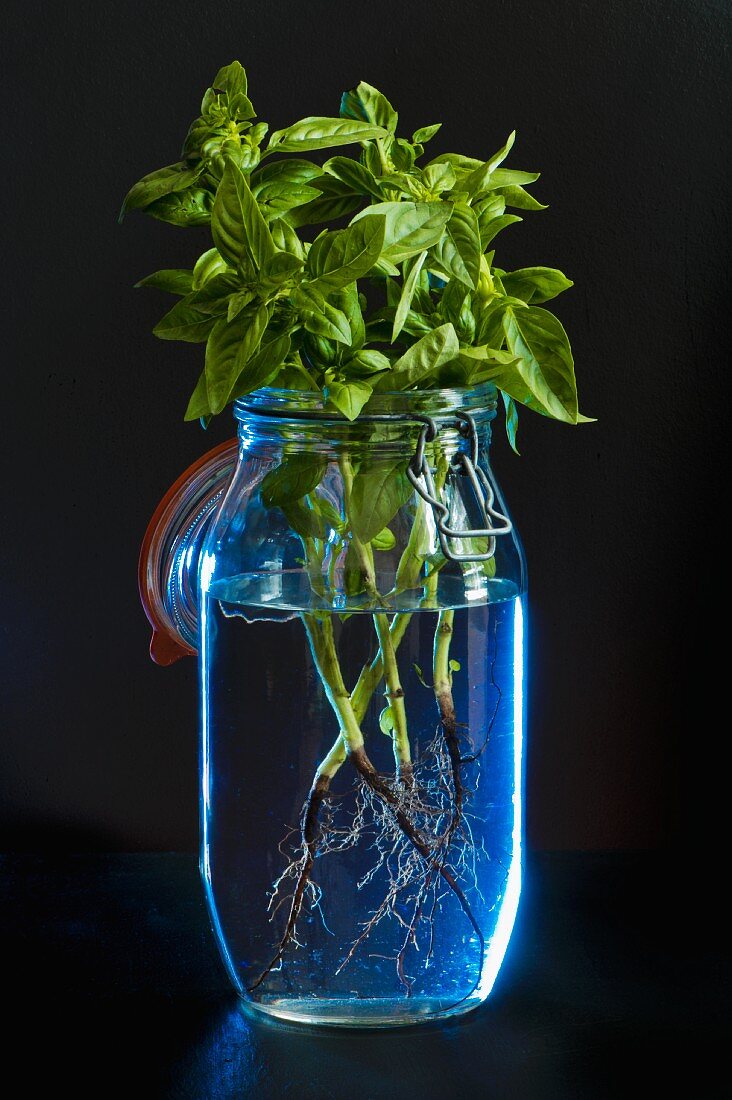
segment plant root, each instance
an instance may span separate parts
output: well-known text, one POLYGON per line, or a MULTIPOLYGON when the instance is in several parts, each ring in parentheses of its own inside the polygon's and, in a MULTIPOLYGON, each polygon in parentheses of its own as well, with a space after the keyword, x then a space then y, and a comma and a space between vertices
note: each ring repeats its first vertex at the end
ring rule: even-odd
MULTIPOLYGON (((317 851, 320 830, 319 825, 319 817, 320 809, 330 787, 330 777, 317 774, 303 807, 300 820, 300 830, 302 853, 300 860, 295 866, 297 878, 291 900, 290 909, 285 929, 272 960, 256 980, 249 988, 250 992, 254 991, 280 962, 286 949, 295 936, 297 922, 301 912, 306 892, 311 882, 312 871, 317 851)), ((277 892, 277 883, 272 896, 273 902, 277 892)))
POLYGON ((457 899, 466 917, 470 923, 478 939, 482 958, 485 945, 484 936, 465 894, 446 862, 446 857, 442 853, 442 840, 433 838, 427 840, 424 835, 414 824, 405 805, 405 801, 394 790, 387 780, 379 775, 363 749, 359 749, 350 754, 350 759, 368 787, 384 802, 388 805, 401 831, 417 852, 427 864, 427 875, 433 867, 457 899))

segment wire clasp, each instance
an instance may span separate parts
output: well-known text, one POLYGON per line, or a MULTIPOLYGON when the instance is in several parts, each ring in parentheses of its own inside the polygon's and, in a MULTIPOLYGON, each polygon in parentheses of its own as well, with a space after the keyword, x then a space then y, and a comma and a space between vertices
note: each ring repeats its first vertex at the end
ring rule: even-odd
POLYGON ((434 482, 433 471, 426 456, 426 445, 438 437, 438 429, 435 420, 430 417, 412 414, 409 418, 421 421, 422 426, 414 455, 406 471, 407 477, 420 497, 431 506, 442 551, 447 559, 457 562, 477 562, 490 560, 495 554, 497 537, 508 534, 512 531, 512 522, 495 507, 496 494, 487 475, 478 465, 478 436, 474 418, 469 412, 455 411, 455 426, 460 434, 469 441, 469 453, 459 451, 451 459, 450 471, 468 476, 481 515, 485 518, 486 526, 482 528, 460 529, 448 527, 450 509, 440 498, 434 482), (459 553, 451 549, 450 540, 459 541, 488 538, 487 550, 482 553, 459 553))

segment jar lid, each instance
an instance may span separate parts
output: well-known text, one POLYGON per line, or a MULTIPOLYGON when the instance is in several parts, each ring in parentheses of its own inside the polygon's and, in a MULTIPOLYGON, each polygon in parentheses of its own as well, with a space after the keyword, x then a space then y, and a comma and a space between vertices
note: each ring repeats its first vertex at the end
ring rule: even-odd
POLYGON ((207 531, 230 482, 237 458, 237 439, 230 439, 209 451, 188 467, 169 489, 156 509, 147 527, 140 551, 138 580, 141 602, 153 630, 150 646, 150 657, 159 665, 169 665, 186 655, 195 655, 198 650, 198 572, 201 552, 207 531))

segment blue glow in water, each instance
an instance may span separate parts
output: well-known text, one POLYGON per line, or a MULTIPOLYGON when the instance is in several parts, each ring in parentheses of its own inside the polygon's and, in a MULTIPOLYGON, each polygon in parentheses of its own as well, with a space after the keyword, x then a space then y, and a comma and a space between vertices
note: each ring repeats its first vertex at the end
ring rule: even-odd
MULTIPOLYGON (((295 876, 283 873, 299 855, 299 819, 317 767, 339 730, 322 688, 286 576, 273 576, 262 588, 241 577, 211 585, 203 610, 202 867, 215 934, 234 983, 261 1009, 285 1018, 327 1023, 400 1023, 463 1011, 487 998, 502 961, 513 926, 521 883, 523 620, 521 601, 506 582, 491 586, 491 602, 455 607, 450 656, 454 662, 453 695, 464 762, 460 769, 466 812, 443 860, 482 933, 482 943, 456 893, 402 835, 390 809, 364 789, 348 760, 337 773, 321 817, 321 841, 295 941, 251 995, 246 993, 271 962, 286 925, 295 876)), ((450 820, 451 792, 430 671, 437 613, 415 605, 398 652, 418 791, 411 813, 425 836, 443 837, 450 820)), ((332 617, 344 679, 350 689, 376 650, 371 615, 359 613, 332 617)), ((374 694, 362 726, 368 754, 382 775, 393 775, 392 743, 378 727, 384 700, 382 683, 374 694)))

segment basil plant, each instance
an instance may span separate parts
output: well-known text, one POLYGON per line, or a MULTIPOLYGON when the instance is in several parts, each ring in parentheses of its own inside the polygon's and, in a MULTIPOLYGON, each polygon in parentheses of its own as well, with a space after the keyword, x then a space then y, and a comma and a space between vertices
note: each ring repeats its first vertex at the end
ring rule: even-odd
POLYGON ((206 344, 204 368, 188 404, 186 418, 207 421, 233 401, 263 386, 321 391, 329 406, 351 420, 359 416, 373 393, 493 383, 504 399, 508 435, 515 448, 518 404, 571 425, 580 421, 572 353, 564 327, 544 305, 573 284, 560 270, 536 265, 508 272, 496 265, 494 242, 501 231, 522 219, 518 212, 545 209, 527 190, 539 174, 502 167, 514 144, 514 132, 499 151, 485 161, 449 152, 429 159, 426 150, 441 124, 420 127, 409 138, 398 136, 398 114, 381 91, 363 82, 342 96, 339 118, 308 117, 270 134, 267 123, 257 122, 243 67, 236 60, 218 72, 186 137, 180 161, 146 175, 127 193, 121 213, 137 209, 177 226, 210 226, 211 244, 190 269, 160 269, 137 284, 157 288, 180 297, 153 330, 159 338, 206 344), (339 148, 351 150, 316 160, 307 154, 339 148))
MULTIPOLYGON (((515 450, 519 405, 568 424, 580 423, 573 359, 565 329, 547 304, 573 284, 560 270, 540 265, 506 271, 495 260, 496 239, 527 212, 545 209, 529 191, 539 174, 505 166, 516 135, 485 160, 448 152, 431 157, 428 150, 441 124, 422 125, 409 136, 399 134, 397 112, 382 92, 364 82, 342 96, 339 117, 307 117, 274 132, 256 118, 244 69, 236 60, 218 71, 185 138, 180 160, 147 175, 128 191, 121 213, 138 210, 175 226, 209 229, 210 244, 188 269, 161 269, 137 284, 171 293, 178 299, 153 330, 160 339, 205 344, 205 361, 184 415, 205 425, 232 402, 266 386, 314 396, 342 423, 369 416, 370 401, 416 391, 473 388, 490 382, 503 400, 508 437, 515 450)), ((443 895, 453 898, 483 952, 484 926, 476 915, 475 867, 480 855, 468 822, 466 775, 490 741, 492 722, 469 750, 452 683, 469 674, 457 642, 456 607, 441 605, 435 594, 446 558, 436 540, 433 515, 406 476, 405 463, 386 462, 374 452, 379 430, 364 420, 362 446, 341 449, 335 461, 295 448, 261 482, 258 499, 265 512, 279 508, 302 544, 299 561, 322 600, 300 614, 324 698, 335 713, 334 739, 304 791, 290 859, 274 884, 273 897, 287 917, 250 990, 266 986, 296 944, 303 907, 318 907, 320 895, 311 879, 316 855, 329 860, 360 846, 374 853, 374 869, 362 881, 371 883, 388 867, 383 903, 361 924, 346 962, 384 919, 392 918, 407 932, 396 962, 399 979, 409 996, 405 959, 423 922, 433 920, 443 895), (325 586, 340 572, 348 599, 357 599, 374 650, 361 670, 346 669, 337 643, 341 622, 352 614, 324 610, 325 586), (410 734, 409 694, 430 687, 440 732, 419 757, 410 734), (416 629, 421 609, 436 610, 429 670, 399 664, 399 646, 416 629), (373 764, 363 725, 380 684, 387 703, 373 724, 393 742, 394 773, 387 776, 373 764), (360 800, 345 832, 335 827, 331 785, 345 765, 355 768, 360 800), (375 562, 395 549, 394 521, 408 513, 406 545, 397 546, 392 591, 384 591, 375 562), (328 466, 339 487, 339 508, 322 488, 328 466), (399 594, 417 590, 423 594, 401 605, 399 594)), ((435 437, 426 442, 434 494, 446 491, 451 462, 435 437)), ((484 537, 474 539, 471 567, 490 579, 496 570, 484 537)))

